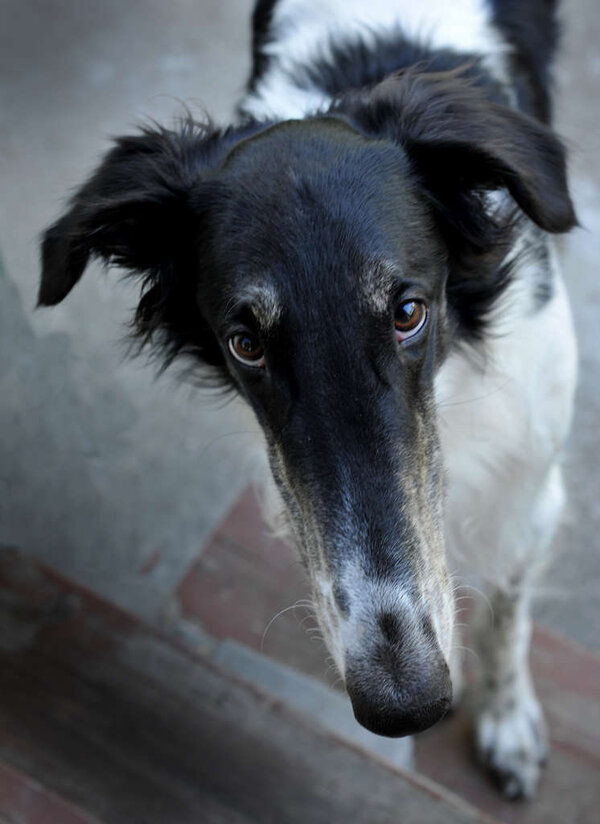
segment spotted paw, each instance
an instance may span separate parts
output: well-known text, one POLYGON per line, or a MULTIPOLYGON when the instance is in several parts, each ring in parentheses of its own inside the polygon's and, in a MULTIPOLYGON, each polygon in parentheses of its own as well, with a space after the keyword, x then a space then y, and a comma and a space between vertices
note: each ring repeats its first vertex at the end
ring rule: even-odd
POLYGON ((479 757, 504 795, 509 799, 530 798, 535 794, 541 771, 547 756, 547 735, 545 723, 539 706, 534 697, 525 700, 504 702, 502 707, 485 707, 476 720, 476 745, 479 757))

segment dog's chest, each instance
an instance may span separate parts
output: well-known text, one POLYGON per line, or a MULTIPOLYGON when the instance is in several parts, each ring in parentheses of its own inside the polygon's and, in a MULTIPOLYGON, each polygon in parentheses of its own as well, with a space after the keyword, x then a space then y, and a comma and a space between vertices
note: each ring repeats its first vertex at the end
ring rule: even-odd
POLYGON ((576 378, 576 346, 568 300, 560 273, 554 264, 553 280, 554 296, 542 309, 535 312, 525 309, 528 284, 524 271, 518 272, 502 306, 497 307, 499 318, 495 332, 489 335, 479 359, 457 351, 442 367, 435 384, 439 432, 448 484, 446 519, 450 552, 473 567, 489 565, 488 554, 498 550, 494 535, 506 530, 506 522, 515 524, 514 547, 503 547, 505 553, 518 552, 520 513, 527 520, 548 474, 559 454, 569 429, 576 378))

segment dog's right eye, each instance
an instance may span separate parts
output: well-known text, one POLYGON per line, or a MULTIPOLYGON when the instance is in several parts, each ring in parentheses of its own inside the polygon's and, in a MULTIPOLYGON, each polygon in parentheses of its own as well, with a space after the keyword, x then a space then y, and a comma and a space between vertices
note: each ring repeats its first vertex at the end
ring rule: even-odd
POLYGON ((245 365, 253 367, 264 367, 265 362, 264 355, 264 348, 258 338, 249 333, 244 332, 233 335, 228 341, 229 349, 234 358, 245 365))

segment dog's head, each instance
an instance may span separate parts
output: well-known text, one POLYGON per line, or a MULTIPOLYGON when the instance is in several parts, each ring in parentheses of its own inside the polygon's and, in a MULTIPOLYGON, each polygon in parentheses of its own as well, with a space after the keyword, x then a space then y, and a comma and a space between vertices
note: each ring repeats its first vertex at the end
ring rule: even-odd
POLYGON ((452 642, 453 600, 445 565, 443 527, 444 473, 439 450, 433 394, 434 377, 448 350, 466 337, 480 333, 485 315, 508 279, 502 259, 519 209, 546 231, 565 231, 574 223, 561 146, 549 130, 528 118, 489 100, 459 77, 407 73, 339 99, 329 112, 306 120, 269 124, 252 123, 224 132, 187 125, 176 131, 152 130, 119 140, 95 174, 73 198, 70 210, 44 235, 41 304, 61 302, 80 277, 91 255, 122 266, 143 277, 143 294, 136 314, 137 333, 163 347, 168 358, 184 351, 216 372, 248 400, 265 433, 273 473, 309 574, 324 636, 346 683, 358 720, 374 732, 392 735, 410 734, 434 723, 447 709, 451 694, 447 662, 452 642), (504 188, 512 197, 512 208, 493 208, 488 192, 504 188))

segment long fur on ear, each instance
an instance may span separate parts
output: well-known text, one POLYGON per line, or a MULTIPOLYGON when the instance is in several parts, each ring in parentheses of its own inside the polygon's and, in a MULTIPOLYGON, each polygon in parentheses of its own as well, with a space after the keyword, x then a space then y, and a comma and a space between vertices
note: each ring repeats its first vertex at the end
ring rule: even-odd
POLYGON ((430 74, 417 67, 392 76, 372 88, 340 96, 331 110, 348 116, 360 129, 369 134, 389 137, 405 148, 425 186, 448 221, 463 230, 468 240, 485 245, 484 226, 480 221, 470 226, 473 217, 461 202, 468 193, 503 188, 507 189, 522 211, 541 228, 550 232, 565 232, 575 225, 576 219, 567 184, 565 154, 562 144, 550 129, 528 116, 487 98, 482 87, 469 81, 462 70, 430 74))
POLYGON ((256 123, 222 131, 195 122, 190 117, 173 130, 157 127, 142 129, 138 135, 119 137, 94 174, 72 197, 69 211, 44 233, 41 250, 42 268, 38 305, 54 305, 63 300, 82 276, 90 258, 97 257, 106 263, 120 266, 141 277, 142 294, 133 322, 134 332, 141 342, 154 344, 167 364, 180 352, 193 352, 209 365, 217 365, 222 361, 220 350, 201 315, 196 298, 205 215, 210 199, 210 185, 205 178, 232 145, 257 129, 256 123))
POLYGON ((342 116, 366 135, 393 140, 405 150, 448 246, 448 301, 465 335, 477 338, 485 332, 493 307, 511 281, 517 258, 507 258, 523 213, 545 231, 564 232, 575 226, 576 218, 567 185, 565 154, 562 144, 549 128, 528 116, 486 97, 484 84, 473 83, 468 67, 433 74, 417 66, 395 74, 373 87, 342 95, 334 103, 331 113, 342 116), (523 212, 503 199, 495 206, 487 193, 497 189, 506 189, 523 212))
POLYGON ((160 128, 143 130, 139 135, 119 137, 94 174, 72 197, 69 211, 44 233, 42 245, 42 274, 39 295, 40 305, 52 305, 61 301, 79 280, 90 258, 95 256, 138 273, 147 273, 159 269, 181 245, 189 224, 188 194, 205 169, 207 149, 214 140, 215 132, 188 119, 177 132, 160 128))

